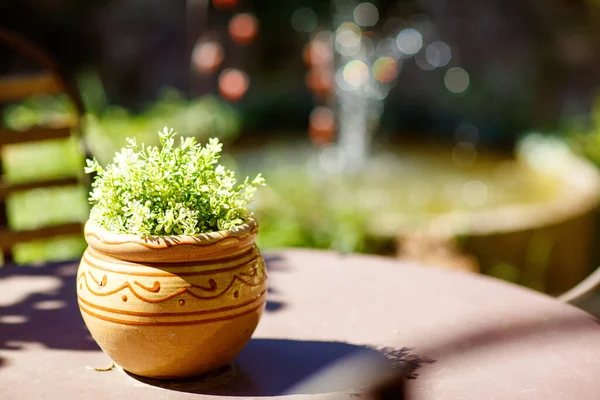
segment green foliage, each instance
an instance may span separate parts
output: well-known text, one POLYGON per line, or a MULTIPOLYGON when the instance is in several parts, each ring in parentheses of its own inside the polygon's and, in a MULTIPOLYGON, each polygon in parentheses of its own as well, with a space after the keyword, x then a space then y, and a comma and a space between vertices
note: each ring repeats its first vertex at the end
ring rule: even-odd
MULTIPOLYGON (((239 121, 238 112, 231 106, 211 95, 189 100, 174 90, 165 90, 157 101, 138 114, 134 114, 120 107, 109 105, 100 80, 93 74, 78 78, 87 113, 83 121, 83 136, 93 154, 104 164, 110 161, 127 136, 135 137, 138 142, 157 145, 159 141, 155 132, 165 125, 180 127, 181 132, 203 142, 212 135, 222 140, 237 136, 239 121)), ((22 183, 43 179, 53 179, 72 176, 82 170, 84 158, 79 138, 72 138, 7 146, 2 150, 2 165, 4 169, 4 178, 11 183, 22 183)), ((10 195, 7 200, 8 216, 11 228, 16 230, 29 229, 62 223, 85 220, 90 216, 86 191, 73 190, 67 187, 56 188, 35 190, 10 195)), ((32 97, 18 103, 7 105, 0 113, 0 124, 10 129, 22 131, 37 125, 59 126, 76 122, 76 110, 67 95, 32 97)), ((16 263, 30 263, 44 260, 73 259, 80 256, 86 244, 79 235, 15 245, 13 250, 16 263)))
MULTIPOLYGON (((244 171, 264 171, 270 187, 260 192, 256 202, 256 211, 261 227, 259 245, 265 248, 300 247, 333 249, 345 252, 387 252, 389 240, 395 238, 398 233, 419 229, 444 215, 456 212, 478 212, 517 204, 521 205, 545 202, 555 197, 562 179, 560 174, 572 157, 563 143, 543 137, 532 136, 523 141, 513 159, 486 153, 478 155, 476 162, 470 167, 461 167, 454 164, 453 153, 448 149, 404 147, 391 156, 383 154, 372 158, 366 170, 359 174, 326 174, 311 158, 311 149, 274 144, 248 156, 244 171), (485 192, 475 203, 466 188, 473 182, 478 182, 485 192)), ((448 224, 461 224, 457 219, 445 218, 448 224)), ((243 163, 244 159, 241 154, 237 161, 243 163)))
POLYGON ((261 192, 257 198, 256 213, 261 225, 261 234, 258 239, 259 245, 265 248, 276 248, 297 247, 331 249, 342 252, 374 252, 367 242, 369 235, 367 231, 368 212, 356 202, 352 191, 344 190, 341 182, 332 180, 317 182, 302 170, 280 167, 269 168, 269 189, 261 192), (337 196, 342 191, 349 196, 337 196))
POLYGON ((591 113, 589 120, 584 120, 577 118, 570 119, 562 123, 566 126, 562 127, 567 133, 571 147, 576 152, 584 156, 597 166, 600 166, 600 95, 593 101, 591 113))
MULTIPOLYGON (((165 126, 176 126, 187 136, 193 136, 201 141, 211 137, 217 137, 222 140, 233 138, 237 135, 240 123, 238 112, 230 105, 212 96, 206 96, 187 101, 177 90, 170 89, 164 91, 156 102, 137 115, 122 107, 111 105, 97 105, 102 102, 86 99, 87 112, 83 117, 83 136, 93 154, 103 163, 109 162, 127 136, 147 144, 158 145, 157 137, 153 133, 165 126)), ((67 95, 57 96, 38 96, 8 106, 0 116, 3 124, 8 128, 21 131, 37 126, 72 124, 76 122, 76 110, 67 95)), ((43 148, 45 143, 36 143, 36 147, 43 148)), ((31 158, 43 159, 36 155, 31 158)))
POLYGON ((8 128, 21 131, 29 129, 33 126, 60 125, 73 123, 75 118, 76 112, 75 108, 66 94, 62 94, 57 96, 38 96, 29 98, 18 103, 12 104, 7 106, 2 115, 4 124, 8 128))
POLYGON ((260 174, 251 182, 248 177, 239 185, 233 172, 218 164, 223 145, 217 139, 212 137, 204 147, 192 137, 180 138, 180 146, 175 146, 175 132, 165 127, 159 134, 160 146, 138 146, 135 139, 128 138, 128 145, 115 155, 113 163, 103 169, 96 159, 87 161, 86 173, 98 173, 92 184, 90 202, 93 206, 89 217, 111 232, 133 234, 144 236, 190 235, 214 231, 234 229, 251 216, 248 205, 253 198, 257 187, 265 184, 260 174))
POLYGON ((217 137, 222 140, 231 138, 236 136, 239 128, 239 117, 236 111, 229 105, 211 96, 207 96, 188 101, 181 94, 174 90, 166 90, 156 102, 139 114, 134 114, 119 106, 108 106, 97 112, 90 112, 85 115, 84 122, 85 134, 90 148, 95 156, 103 163, 108 163, 126 137, 131 137, 142 143, 149 145, 158 145, 158 139, 154 133, 164 126, 177 126, 179 131, 188 136, 192 136, 200 141, 204 141, 209 137, 217 137))

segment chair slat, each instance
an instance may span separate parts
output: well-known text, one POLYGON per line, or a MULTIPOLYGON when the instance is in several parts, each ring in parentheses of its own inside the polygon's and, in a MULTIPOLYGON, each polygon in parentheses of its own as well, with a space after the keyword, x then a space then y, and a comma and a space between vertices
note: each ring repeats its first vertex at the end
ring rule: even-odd
POLYGON ((51 180, 30 182, 24 183, 16 183, 12 184, 8 182, 4 181, 0 179, 0 199, 4 199, 9 195, 13 193, 31 190, 31 189, 48 188, 65 186, 74 185, 79 185, 81 184, 80 180, 76 177, 67 177, 51 180))
POLYGON ((22 75, 15 75, 5 76, 0 78, 0 101, 7 102, 12 102, 22 100, 28 97, 43 95, 53 95, 58 94, 64 91, 63 87, 54 77, 51 73, 41 73, 22 75))
POLYGON ((0 250, 10 250, 15 245, 19 243, 24 243, 42 239, 49 239, 54 236, 71 235, 81 235, 83 232, 83 223, 69 223, 60 225, 45 227, 33 230, 19 231, 14 231, 7 229, 0 230, 0 250))
POLYGON ((71 136, 71 126, 63 126, 61 127, 37 127, 22 131, 18 131, 7 129, 0 129, 0 147, 8 145, 42 141, 47 140, 67 138, 71 136))

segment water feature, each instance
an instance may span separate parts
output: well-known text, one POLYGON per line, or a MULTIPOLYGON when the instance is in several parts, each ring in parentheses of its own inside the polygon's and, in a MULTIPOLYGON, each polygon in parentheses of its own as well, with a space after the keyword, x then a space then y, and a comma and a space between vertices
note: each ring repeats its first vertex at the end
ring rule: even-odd
MULTIPOLYGON (((431 21, 425 15, 415 15, 403 22, 393 18, 383 19, 379 10, 373 3, 350 0, 333 0, 330 7, 333 30, 316 32, 317 24, 307 20, 315 19, 317 15, 305 8, 294 14, 292 24, 295 29, 307 32, 312 36, 308 46, 311 53, 311 73, 332 74, 330 89, 330 96, 316 96, 335 112, 337 129, 337 152, 328 152, 333 156, 342 158, 343 170, 349 174, 364 170, 371 155, 373 138, 379 127, 385 100, 391 89, 397 85, 403 64, 413 61, 423 70, 431 70, 448 66, 452 59, 452 49, 440 39, 431 21)), ((450 92, 462 92, 468 88, 468 74, 461 67, 453 66, 446 74, 445 84, 450 92)))
POLYGON ((382 148, 381 142, 374 140, 387 96, 394 87, 403 91, 403 80, 420 67, 423 72, 442 69, 442 74, 431 74, 449 91, 449 96, 467 94, 470 84, 469 73, 459 65, 458 55, 441 37, 430 20, 424 15, 409 16, 403 20, 382 21, 381 15, 373 4, 353 1, 332 0, 331 30, 317 30, 316 13, 304 8, 293 15, 292 26, 310 37, 304 56, 309 68, 307 83, 314 94, 319 112, 311 114, 310 131, 316 149, 294 143, 261 149, 254 155, 270 186, 258 197, 257 214, 261 222, 262 247, 316 247, 347 251, 377 252, 397 255, 436 265, 448 265, 458 261, 475 259, 473 269, 553 292, 567 288, 584 275, 588 264, 583 256, 576 260, 566 249, 579 245, 578 254, 587 254, 590 232, 583 224, 577 225, 597 203, 600 184, 597 174, 570 154, 564 145, 540 140, 526 140, 515 154, 496 155, 478 150, 479 130, 467 120, 456 128, 454 145, 434 149, 420 145, 382 148), (325 121, 314 116, 334 116, 335 124, 325 121), (417 252, 407 253, 406 243, 417 246, 417 252), (583 240, 573 243, 571 229, 583 240), (382 239, 393 246, 382 245, 375 239, 382 239), (456 245, 455 237, 461 237, 461 246, 456 245), (330 134, 333 127, 338 136, 330 134))

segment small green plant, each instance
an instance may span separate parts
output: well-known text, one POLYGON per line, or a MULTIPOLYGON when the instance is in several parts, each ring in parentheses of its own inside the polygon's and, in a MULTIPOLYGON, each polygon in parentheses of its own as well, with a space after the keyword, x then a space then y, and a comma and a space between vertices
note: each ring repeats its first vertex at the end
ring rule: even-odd
POLYGON ((160 146, 138 146, 135 139, 127 138, 128 146, 116 153, 113 163, 104 168, 95 160, 87 160, 86 173, 95 173, 89 200, 93 206, 90 212, 90 219, 112 232, 148 236, 191 235, 221 230, 235 229, 252 215, 248 207, 258 187, 266 184, 260 174, 251 182, 247 176, 243 183, 238 184, 234 172, 218 164, 223 145, 217 139, 212 137, 204 147, 192 137, 181 138, 179 146, 175 145, 176 132, 165 127, 159 134, 160 146))

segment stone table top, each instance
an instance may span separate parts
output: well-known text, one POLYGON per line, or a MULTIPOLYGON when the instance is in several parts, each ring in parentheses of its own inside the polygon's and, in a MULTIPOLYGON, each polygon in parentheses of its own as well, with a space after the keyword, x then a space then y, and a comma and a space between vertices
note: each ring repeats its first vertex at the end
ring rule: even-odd
POLYGON ((487 277, 420 266, 374 256, 342 255, 332 252, 308 250, 285 250, 265 254, 271 283, 267 309, 252 340, 231 365, 207 377, 180 381, 154 381, 129 375, 118 367, 101 371, 112 363, 99 349, 88 333, 78 310, 75 291, 76 264, 55 264, 42 267, 6 267, 0 269, 0 399, 143 399, 254 398, 262 396, 321 399, 342 399, 359 397, 361 387, 371 384, 395 367, 413 371, 416 377, 408 386, 410 400, 598 399, 600 387, 600 325, 591 315, 546 296, 487 277))

